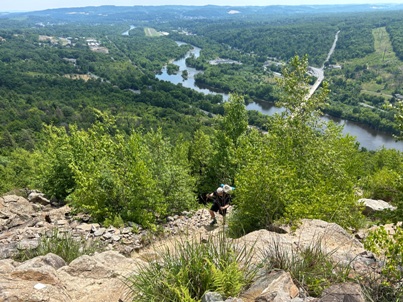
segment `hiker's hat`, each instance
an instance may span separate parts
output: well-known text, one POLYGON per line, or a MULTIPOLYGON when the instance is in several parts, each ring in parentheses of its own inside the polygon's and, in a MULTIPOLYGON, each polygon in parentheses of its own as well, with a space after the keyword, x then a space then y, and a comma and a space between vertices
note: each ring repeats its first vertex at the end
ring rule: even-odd
POLYGON ((225 192, 223 191, 225 190, 221 187, 217 188, 216 192, 219 193, 225 192))
POLYGON ((224 189, 222 190, 226 193, 230 193, 232 191, 232 187, 226 184, 225 184, 222 189, 224 189))

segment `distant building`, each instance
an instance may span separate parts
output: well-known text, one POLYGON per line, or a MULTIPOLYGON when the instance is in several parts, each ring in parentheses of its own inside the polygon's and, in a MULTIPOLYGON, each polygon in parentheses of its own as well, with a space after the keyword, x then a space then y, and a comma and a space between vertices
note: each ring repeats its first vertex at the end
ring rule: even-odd
POLYGON ((403 100, 403 95, 399 94, 394 94, 394 97, 400 100, 403 100))
POLYGON ((214 60, 209 61, 209 64, 213 65, 224 64, 235 64, 240 65, 243 63, 229 59, 223 59, 219 58, 214 60))
POLYGON ((329 65, 329 68, 336 69, 342 69, 342 66, 338 65, 329 65))
POLYGON ((75 66, 77 62, 77 60, 72 58, 64 58, 62 59, 70 63, 71 63, 75 66))

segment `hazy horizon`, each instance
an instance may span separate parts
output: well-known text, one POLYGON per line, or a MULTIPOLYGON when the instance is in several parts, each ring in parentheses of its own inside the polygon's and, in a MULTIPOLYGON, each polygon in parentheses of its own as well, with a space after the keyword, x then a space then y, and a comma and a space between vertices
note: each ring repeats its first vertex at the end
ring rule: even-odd
POLYGON ((283 5, 291 5, 295 6, 300 5, 317 5, 366 4, 373 5, 396 4, 403 4, 403 0, 397 0, 381 1, 377 0, 371 1, 349 0, 274 0, 270 1, 260 0, 249 0, 251 1, 237 0, 230 1, 226 0, 194 0, 190 5, 188 1, 182 0, 150 0, 144 5, 144 1, 138 0, 70 0, 67 5, 65 0, 40 0, 36 1, 28 0, 15 0, 0 4, 0 12, 10 12, 33 11, 58 8, 77 8, 91 6, 101 6, 105 5, 124 6, 153 6, 170 5, 203 6, 207 5, 230 6, 260 6, 283 5))

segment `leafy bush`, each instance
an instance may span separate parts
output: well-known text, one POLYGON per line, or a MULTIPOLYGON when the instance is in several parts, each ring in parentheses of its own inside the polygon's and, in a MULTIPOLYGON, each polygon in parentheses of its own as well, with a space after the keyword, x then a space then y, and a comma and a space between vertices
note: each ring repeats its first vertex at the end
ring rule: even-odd
POLYGON ((7 156, 0 156, 0 193, 5 193, 15 189, 19 189, 28 187, 31 184, 33 167, 34 166, 30 152, 20 148, 16 148, 7 156))
POLYGON ((195 239, 178 241, 172 250, 167 248, 164 252, 160 261, 141 266, 137 274, 127 278, 126 283, 130 289, 133 296, 133 301, 161 301, 180 302, 187 301, 192 302, 199 301, 206 291, 216 291, 225 296, 237 296, 241 290, 250 284, 258 268, 250 263, 253 247, 240 246, 231 241, 222 232, 216 237, 212 237, 204 244, 195 239))
POLYGON ((270 248, 268 251, 264 252, 263 263, 268 270, 279 269, 289 271, 294 281, 298 286, 303 288, 312 296, 320 296, 323 290, 333 284, 344 282, 348 277, 350 271, 349 267, 341 266, 331 260, 331 253, 326 253, 322 251, 320 238, 314 238, 311 244, 307 247, 296 250, 281 246, 279 241, 275 240, 269 244, 270 248))
POLYGON ((387 285, 396 285, 403 280, 403 230, 401 226, 394 226, 394 232, 388 233, 385 228, 382 226, 369 233, 364 242, 364 247, 373 252, 380 257, 381 257, 385 264, 382 269, 382 275, 384 278, 383 283, 387 285))
POLYGON ((376 172, 369 178, 368 183, 366 188, 371 196, 371 198, 377 199, 381 199, 387 201, 395 201, 400 199, 402 195, 400 190, 400 186, 401 178, 399 173, 395 171, 391 170, 387 168, 383 168, 376 172))
POLYGON ((169 140, 163 138, 161 130, 150 132, 144 135, 139 132, 134 132, 130 135, 125 135, 117 130, 114 118, 97 111, 97 121, 87 130, 81 130, 74 126, 70 126, 68 135, 64 128, 48 127, 45 135, 46 139, 43 149, 36 153, 37 164, 36 183, 38 188, 48 195, 60 199, 65 199, 77 209, 91 214, 93 218, 106 224, 122 225, 124 221, 132 221, 153 229, 157 217, 172 214, 176 214, 189 209, 194 205, 194 179, 190 175, 190 167, 187 157, 187 145, 179 140, 176 145, 172 145, 169 140))
POLYGON ((40 240, 39 245, 37 248, 29 250, 21 250, 14 260, 21 261, 25 261, 32 258, 50 253, 56 254, 62 258, 68 263, 79 257, 83 255, 89 255, 94 253, 94 252, 102 250, 101 244, 98 242, 94 242, 86 240, 82 238, 75 238, 69 233, 62 233, 57 229, 53 229, 52 233, 49 237, 45 235, 42 236, 40 240))

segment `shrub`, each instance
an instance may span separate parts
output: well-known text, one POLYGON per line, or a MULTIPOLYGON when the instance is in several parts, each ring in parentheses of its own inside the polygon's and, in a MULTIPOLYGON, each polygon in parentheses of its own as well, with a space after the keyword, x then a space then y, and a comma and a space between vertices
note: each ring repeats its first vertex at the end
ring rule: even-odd
POLYGON ((385 285, 394 286, 399 284, 403 278, 403 229, 395 224, 393 232, 388 233, 384 227, 382 226, 371 232, 364 241, 364 247, 382 258, 382 259, 385 264, 382 269, 382 276, 383 278, 382 283, 385 285))
POLYGON ((53 229, 52 233, 49 237, 44 234, 41 238, 38 247, 34 249, 21 251, 19 253, 15 258, 15 260, 20 261, 25 261, 32 258, 50 253, 56 254, 62 258, 68 263, 79 257, 83 255, 88 255, 92 254, 97 251, 101 250, 102 248, 99 242, 93 242, 86 240, 82 238, 73 238, 70 233, 62 233, 57 229, 53 229))
POLYGON ((237 296, 242 290, 250 284, 258 268, 250 263, 253 247, 241 246, 226 238, 225 233, 221 233, 216 237, 212 237, 204 244, 195 239, 178 241, 171 250, 167 248, 163 253, 161 261, 152 263, 140 267, 138 273, 126 279, 126 284, 130 289, 133 296, 133 301, 169 301, 173 302, 194 301, 199 301, 206 291, 215 291, 225 296, 237 296))

